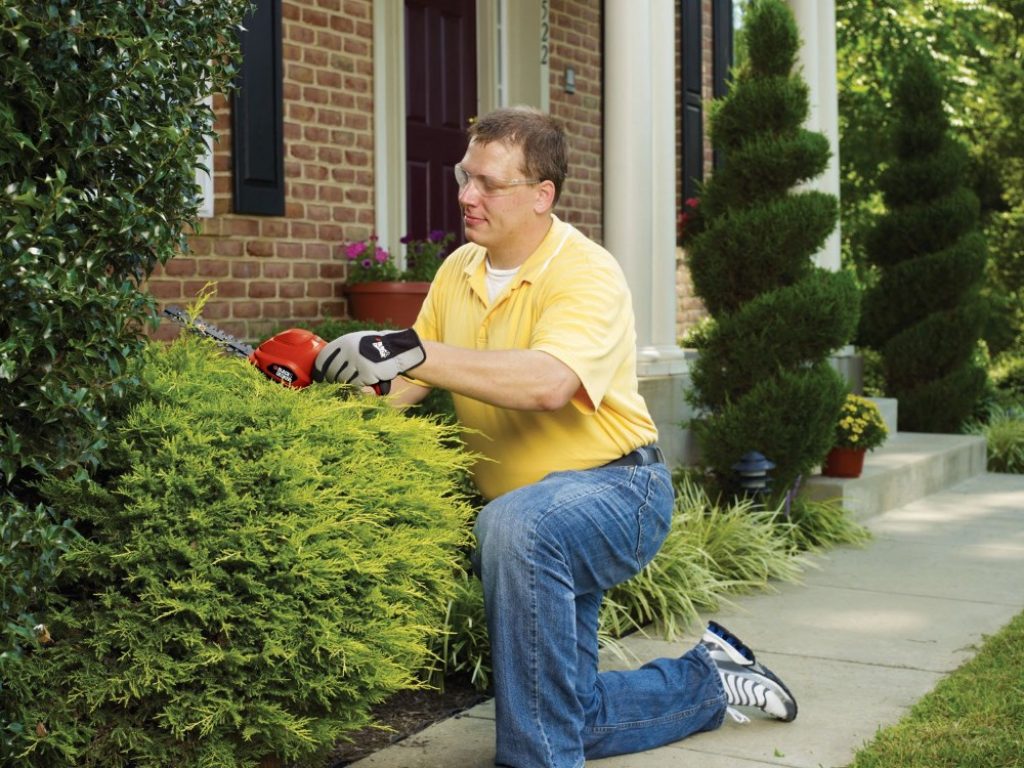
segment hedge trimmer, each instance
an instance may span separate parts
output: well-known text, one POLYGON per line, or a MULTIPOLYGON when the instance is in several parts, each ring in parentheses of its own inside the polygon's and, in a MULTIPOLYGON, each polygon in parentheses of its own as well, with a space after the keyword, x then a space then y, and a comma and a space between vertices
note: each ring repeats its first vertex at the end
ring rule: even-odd
POLYGON ((303 388, 312 383, 312 375, 317 355, 326 344, 324 340, 309 330, 294 328, 282 331, 254 348, 250 345, 237 339, 199 316, 193 316, 178 307, 168 307, 163 310, 163 314, 192 331, 216 342, 224 351, 247 359, 269 378, 290 387, 303 388))

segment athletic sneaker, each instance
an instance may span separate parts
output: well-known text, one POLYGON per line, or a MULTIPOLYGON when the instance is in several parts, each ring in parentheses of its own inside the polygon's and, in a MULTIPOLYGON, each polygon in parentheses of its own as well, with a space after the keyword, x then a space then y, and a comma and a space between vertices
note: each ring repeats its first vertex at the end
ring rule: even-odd
POLYGON ((757 661, 752 651, 734 635, 712 620, 700 642, 706 647, 717 667, 726 692, 730 715, 739 722, 745 722, 749 719, 734 710, 733 706, 756 707, 777 719, 788 722, 794 720, 797 714, 797 703, 789 690, 773 672, 757 661))

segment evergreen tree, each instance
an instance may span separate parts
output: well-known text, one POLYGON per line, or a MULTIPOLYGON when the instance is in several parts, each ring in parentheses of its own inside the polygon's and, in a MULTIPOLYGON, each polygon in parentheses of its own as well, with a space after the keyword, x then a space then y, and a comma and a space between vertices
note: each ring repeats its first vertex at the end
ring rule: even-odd
POLYGON ((966 185, 968 159, 965 149, 951 138, 943 106, 943 88, 929 59, 921 53, 907 61, 894 93, 895 125, 893 136, 895 159, 879 178, 887 212, 880 217, 866 239, 866 253, 871 264, 878 268, 879 278, 865 295, 860 334, 862 344, 881 351, 886 392, 899 400, 899 425, 902 430, 924 432, 956 432, 970 416, 985 384, 985 371, 975 358, 985 318, 979 292, 986 262, 986 245, 978 228, 979 206, 977 197, 966 185))
POLYGON ((836 197, 816 190, 794 190, 795 185, 821 174, 831 155, 826 137, 801 128, 808 113, 808 87, 793 71, 800 41, 792 13, 781 0, 756 0, 749 6, 744 32, 748 58, 734 77, 729 95, 715 105, 710 121, 713 146, 724 152, 725 161, 703 188, 688 248, 694 287, 713 317, 693 372, 692 402, 704 415, 694 426, 707 464, 727 486, 733 465, 748 451, 757 450, 776 463, 774 488, 783 492, 798 476, 818 464, 828 450, 847 387, 828 362, 829 353, 847 343, 856 329, 859 293, 851 275, 823 270, 811 261, 836 224, 836 197))

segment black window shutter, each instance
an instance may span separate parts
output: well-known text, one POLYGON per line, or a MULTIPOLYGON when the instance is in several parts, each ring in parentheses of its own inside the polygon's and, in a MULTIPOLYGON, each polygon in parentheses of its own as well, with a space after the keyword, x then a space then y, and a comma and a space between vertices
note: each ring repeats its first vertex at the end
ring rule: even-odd
MULTIPOLYGON (((713 70, 713 95, 716 100, 724 97, 728 91, 728 80, 733 61, 733 0, 712 0, 713 70)), ((724 150, 716 148, 714 152, 714 167, 719 168, 724 159, 724 150)))
POLYGON ((234 212, 261 215, 283 215, 285 210, 282 68, 281 0, 257 0, 252 11, 246 17, 240 34, 242 57, 237 89, 233 95, 233 146, 234 212))
POLYGON ((697 195, 699 182, 703 179, 703 115, 701 93, 702 76, 701 15, 701 0, 681 0, 681 21, 682 117, 681 146, 683 196, 684 200, 697 195))

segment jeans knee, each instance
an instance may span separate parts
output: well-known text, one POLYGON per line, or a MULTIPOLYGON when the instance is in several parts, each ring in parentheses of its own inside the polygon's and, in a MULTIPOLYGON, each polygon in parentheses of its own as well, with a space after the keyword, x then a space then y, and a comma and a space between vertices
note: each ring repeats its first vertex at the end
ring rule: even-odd
POLYGON ((501 559, 525 552, 530 546, 530 532, 522 515, 508 506, 495 501, 489 504, 479 513, 475 527, 476 547, 474 554, 474 566, 479 571, 481 564, 496 558, 501 559))

